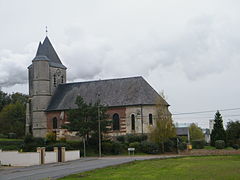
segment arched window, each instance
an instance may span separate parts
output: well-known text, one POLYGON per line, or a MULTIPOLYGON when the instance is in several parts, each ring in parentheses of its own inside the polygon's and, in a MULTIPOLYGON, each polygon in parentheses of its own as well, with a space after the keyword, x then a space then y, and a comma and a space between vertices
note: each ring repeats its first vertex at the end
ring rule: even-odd
POLYGON ((64 76, 62 74, 61 79, 61 83, 64 83, 64 76))
POLYGON ((131 126, 132 130, 135 130, 135 115, 133 113, 131 116, 131 126))
POLYGON ((153 123, 153 121, 152 114, 149 114, 149 125, 152 125, 153 123))
POLYGON ((58 127, 57 118, 55 116, 52 120, 52 125, 53 129, 57 129, 58 127))
POLYGON ((120 130, 120 119, 118 114, 116 112, 113 116, 113 130, 120 130))
POLYGON ((54 87, 56 87, 56 75, 55 74, 53 75, 54 87))

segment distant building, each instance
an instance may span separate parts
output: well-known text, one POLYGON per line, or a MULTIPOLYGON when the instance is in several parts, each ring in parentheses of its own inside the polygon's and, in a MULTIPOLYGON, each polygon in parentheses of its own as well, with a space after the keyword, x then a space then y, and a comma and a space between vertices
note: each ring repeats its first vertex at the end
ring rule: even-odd
POLYGON ((204 138, 207 143, 210 143, 210 129, 206 128, 204 129, 202 129, 203 135, 204 133, 204 138))
POLYGON ((176 127, 176 135, 179 136, 186 136, 188 140, 188 142, 190 142, 190 138, 189 127, 176 127))
POLYGON ((156 104, 157 99, 161 100, 165 112, 167 112, 170 116, 171 114, 168 110, 169 105, 148 83, 143 77, 133 77, 82 82, 72 83, 66 83, 67 79, 66 67, 62 63, 51 43, 48 37, 46 37, 42 44, 40 41, 35 58, 32 60, 32 64, 28 67, 29 73, 29 94, 30 98, 27 106, 26 123, 26 132, 31 132, 36 137, 45 137, 47 132, 55 132, 57 135, 66 133, 66 130, 60 128, 67 122, 67 118, 66 111, 77 108, 75 101, 77 96, 81 96, 86 103, 94 103, 100 100, 100 103, 108 106, 109 108, 107 112, 110 116, 109 120, 113 121, 109 135, 115 136, 136 133, 149 133, 149 126, 155 126, 156 104))
POLYGON ((212 119, 210 120, 209 121, 209 127, 210 135, 212 131, 214 126, 214 120, 212 119))

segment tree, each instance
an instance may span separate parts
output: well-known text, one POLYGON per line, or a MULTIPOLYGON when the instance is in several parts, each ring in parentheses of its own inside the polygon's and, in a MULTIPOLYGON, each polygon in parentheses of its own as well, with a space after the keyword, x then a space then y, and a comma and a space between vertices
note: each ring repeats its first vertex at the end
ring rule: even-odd
POLYGON ((231 121, 232 122, 228 122, 227 126, 226 131, 227 140, 230 146, 234 146, 232 145, 236 144, 240 145, 240 122, 238 121, 235 122, 231 121))
POLYGON ((94 137, 98 136, 98 107, 101 111, 100 110, 101 130, 101 134, 107 132, 110 121, 107 120, 107 117, 106 112, 107 108, 103 106, 98 102, 94 104, 89 104, 85 103, 82 97, 79 95, 76 99, 76 102, 75 102, 78 107, 79 108, 75 109, 69 110, 68 115, 68 119, 69 123, 63 127, 67 128, 70 131, 77 131, 79 136, 83 138, 84 146, 84 155, 86 155, 85 145, 85 141, 88 141, 90 137, 94 137))
POLYGON ((176 137, 176 132, 175 127, 172 120, 171 115, 167 108, 164 104, 161 99, 159 99, 157 100, 156 109, 156 119, 155 117, 156 125, 152 128, 150 128, 150 140, 161 145, 162 149, 162 152, 164 152, 164 142, 165 142, 171 138, 174 137, 176 137))
POLYGON ((3 92, 4 91, 0 91, 0 112, 4 107, 5 106, 11 103, 11 98, 8 94, 3 92))
POLYGON ((190 138, 191 141, 196 140, 203 140, 204 139, 204 135, 201 129, 202 128, 200 128, 194 123, 192 123, 189 128, 190 138))
POLYGON ((226 133, 223 127, 223 122, 222 117, 219 111, 217 111, 215 115, 214 124, 214 125, 211 135, 211 145, 213 146, 215 145, 215 141, 218 140, 223 140, 225 143, 226 145, 226 133))
POLYGON ((14 104, 12 104, 6 105, 2 110, 0 114, 0 132, 1 134, 16 133, 18 137, 20 137, 24 136, 25 128, 25 105, 18 102, 14 104))

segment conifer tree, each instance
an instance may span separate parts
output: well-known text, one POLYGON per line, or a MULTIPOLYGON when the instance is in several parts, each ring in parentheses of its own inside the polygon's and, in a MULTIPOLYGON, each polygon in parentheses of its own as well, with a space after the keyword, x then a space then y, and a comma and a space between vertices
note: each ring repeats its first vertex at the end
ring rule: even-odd
POLYGON ((215 141, 218 140, 223 140, 225 143, 226 145, 226 133, 223 127, 223 122, 222 117, 219 111, 217 111, 215 115, 214 124, 214 125, 211 135, 211 145, 213 146, 215 145, 215 141))

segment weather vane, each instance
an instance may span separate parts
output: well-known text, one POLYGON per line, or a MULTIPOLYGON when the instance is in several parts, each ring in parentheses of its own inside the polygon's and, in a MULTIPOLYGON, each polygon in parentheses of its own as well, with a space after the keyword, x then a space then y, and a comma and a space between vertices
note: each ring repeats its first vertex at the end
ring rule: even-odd
POLYGON ((46 31, 46 37, 48 34, 48 30, 46 25, 46 29, 45 33, 46 31))

